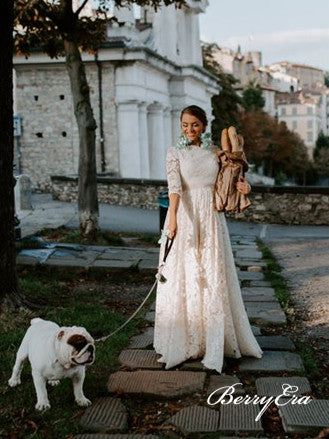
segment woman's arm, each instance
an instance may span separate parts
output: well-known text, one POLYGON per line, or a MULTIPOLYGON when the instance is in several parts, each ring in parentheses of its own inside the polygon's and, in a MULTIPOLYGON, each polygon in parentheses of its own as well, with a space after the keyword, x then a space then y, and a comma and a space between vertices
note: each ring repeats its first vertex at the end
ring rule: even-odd
POLYGON ((169 234, 168 236, 170 239, 173 238, 176 232, 177 224, 176 214, 177 212, 180 196, 179 194, 175 193, 171 193, 169 196, 169 222, 168 226, 169 234))

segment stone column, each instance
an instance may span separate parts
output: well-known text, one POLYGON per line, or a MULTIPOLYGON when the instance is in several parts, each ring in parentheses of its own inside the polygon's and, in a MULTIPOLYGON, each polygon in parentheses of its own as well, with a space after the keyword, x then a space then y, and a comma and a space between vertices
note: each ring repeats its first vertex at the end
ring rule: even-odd
POLYGON ((119 155, 119 162, 120 176, 128 178, 140 178, 141 176, 140 172, 141 168, 140 157, 139 138, 139 115, 138 100, 131 100, 118 103, 118 133, 119 155))
MULTIPOLYGON (((180 124, 180 119, 181 109, 177 110, 173 110, 171 111, 172 131, 172 141, 173 145, 175 145, 181 133, 180 124)), ((183 110, 183 106, 182 104, 182 108, 183 110)))
POLYGON ((171 112, 171 108, 167 106, 164 110, 164 135, 165 153, 169 146, 173 146, 173 142, 172 133, 172 127, 171 112))
POLYGON ((147 119, 147 103, 142 101, 139 105, 139 136, 140 158, 140 174, 142 178, 150 178, 150 168, 149 145, 149 141, 147 119))
POLYGON ((153 103, 148 108, 148 124, 149 146, 150 168, 150 178, 157 179, 166 179, 165 158, 164 133, 163 106, 159 103, 153 103))

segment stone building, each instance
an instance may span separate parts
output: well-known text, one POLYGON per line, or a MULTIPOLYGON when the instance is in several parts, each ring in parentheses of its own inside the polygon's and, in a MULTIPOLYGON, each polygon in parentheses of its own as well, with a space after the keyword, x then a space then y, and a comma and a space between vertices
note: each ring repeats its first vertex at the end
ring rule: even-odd
POLYGON ((313 88, 309 93, 306 89, 293 93, 278 93, 276 96, 276 103, 278 110, 278 120, 285 122, 290 130, 299 134, 303 140, 307 148, 309 157, 312 160, 316 141, 321 130, 326 136, 328 133, 327 101, 328 89, 316 92, 313 88))
POLYGON ((234 76, 240 82, 236 85, 236 89, 240 95, 244 89, 251 83, 260 87, 265 101, 264 111, 273 116, 276 116, 275 95, 277 92, 296 91, 298 88, 298 82, 296 78, 286 73, 262 66, 262 54, 258 51, 253 51, 242 54, 240 48, 236 51, 225 48, 214 48, 213 53, 214 59, 221 65, 223 72, 234 76))
POLYGON ((300 88, 309 87, 316 83, 324 84, 324 74, 323 70, 308 65, 293 63, 286 61, 281 61, 283 62, 278 62, 271 65, 271 69, 279 70, 293 77, 297 78, 300 88))
MULTIPOLYGON (((109 175, 130 178, 165 179, 165 156, 167 147, 176 142, 179 132, 179 117, 182 107, 195 103, 205 109, 211 122, 211 97, 219 92, 217 80, 202 67, 202 57, 199 36, 199 25, 198 14, 204 12, 209 1, 188 0, 186 7, 176 10, 174 6, 162 7, 156 13, 148 7, 141 8, 141 18, 136 20, 133 9, 127 7, 113 11, 119 22, 108 25, 107 38, 96 58, 89 54, 83 54, 91 95, 92 106, 97 123, 97 171, 109 175)), ((15 98, 14 111, 22 119, 21 156, 21 171, 30 175, 35 189, 50 189, 50 176, 56 174, 77 174, 79 153, 77 128, 73 110, 68 77, 63 59, 51 59, 40 53, 34 51, 28 59, 16 56, 14 60, 15 78, 14 84, 15 98)))

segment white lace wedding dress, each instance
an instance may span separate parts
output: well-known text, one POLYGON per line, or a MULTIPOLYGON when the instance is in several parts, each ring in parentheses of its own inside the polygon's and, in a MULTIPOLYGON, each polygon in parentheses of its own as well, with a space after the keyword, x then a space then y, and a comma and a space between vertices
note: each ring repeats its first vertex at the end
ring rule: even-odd
MULTIPOLYGON (((169 147, 167 153, 167 173, 169 193, 179 193, 180 197, 177 213, 177 228, 175 238, 162 274, 168 279, 166 283, 158 283, 157 288, 153 346, 156 352, 162 355, 158 362, 166 363, 165 369, 171 368, 190 358, 197 358, 203 356, 202 363, 207 368, 222 372, 224 354, 228 357, 239 358, 243 355, 260 358, 263 352, 253 334, 245 309, 233 257, 228 230, 224 213, 214 210, 213 197, 214 184, 218 173, 217 148, 204 149, 193 145, 188 149, 180 149, 176 147, 169 147)), ((162 261, 164 253, 164 242, 160 247, 159 261, 162 261)), ((166 229, 169 218, 169 208, 163 228, 166 229)))

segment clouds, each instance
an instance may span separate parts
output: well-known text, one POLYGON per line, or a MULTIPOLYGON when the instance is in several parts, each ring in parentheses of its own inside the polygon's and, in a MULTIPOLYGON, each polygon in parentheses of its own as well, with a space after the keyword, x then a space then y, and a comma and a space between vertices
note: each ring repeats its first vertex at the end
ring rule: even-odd
POLYGON ((209 33, 202 36, 205 41, 216 41, 221 48, 226 47, 236 50, 239 44, 243 52, 254 50, 262 51, 264 64, 268 64, 279 61, 285 60, 294 62, 307 64, 324 69, 329 70, 329 28, 311 28, 309 29, 287 30, 282 30, 275 32, 261 33, 257 33, 246 35, 233 35, 222 41, 217 41, 209 33))

